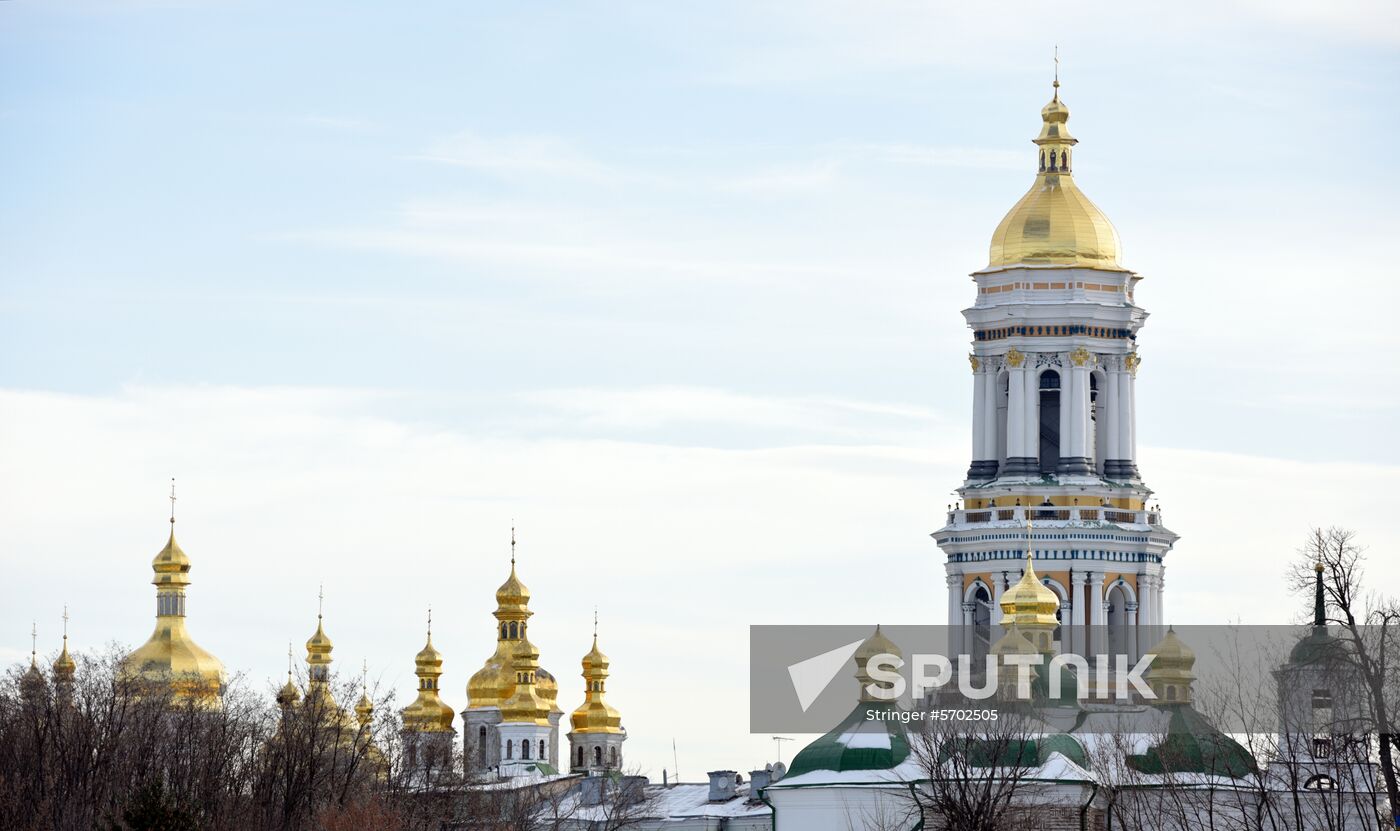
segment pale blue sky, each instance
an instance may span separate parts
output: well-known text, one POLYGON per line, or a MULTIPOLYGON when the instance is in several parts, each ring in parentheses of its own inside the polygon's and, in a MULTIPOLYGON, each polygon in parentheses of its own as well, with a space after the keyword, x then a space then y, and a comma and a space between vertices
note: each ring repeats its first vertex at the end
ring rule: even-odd
MULTIPOLYGON (((64 598, 88 608, 86 643, 144 638, 149 590, 141 573, 160 543, 163 482, 173 473, 185 483, 197 635, 229 663, 264 677, 276 671, 286 638, 305 638, 308 598, 329 570, 358 563, 327 589, 343 611, 384 601, 386 619, 335 636, 403 688, 420 606, 435 602, 447 642, 449 704, 490 648, 486 626, 505 524, 521 519, 539 561, 529 581, 555 618, 538 628, 545 665, 571 680, 600 573, 616 581, 618 691, 641 761, 659 770, 678 725, 626 684, 682 685, 683 662, 721 650, 743 665, 743 624, 827 615, 825 608, 872 550, 932 588, 903 598, 846 598, 853 623, 886 613, 906 624, 942 620, 937 553, 926 537, 968 457, 966 334, 960 315, 993 227, 1030 183, 1035 136, 1058 42, 1080 185, 1116 222, 1151 320, 1141 339, 1140 430, 1146 473, 1184 536, 1171 596, 1184 611, 1220 609, 1215 580, 1282 558, 1309 522, 1348 521, 1380 545, 1399 468, 1395 257, 1400 14, 1391 3, 1187 3, 1135 12, 1120 4, 946 4, 915 2, 479 3, 32 2, 0 2, 0 395, 0 486, 12 508, 5 517, 0 645, 17 656, 32 616, 51 621, 64 598), (420 548, 393 558, 432 580, 376 571, 406 524, 420 548), (660 636, 677 647, 674 674, 636 665, 660 636), (252 634, 227 621, 247 610, 234 585, 271 605, 252 634), (1275 506, 1266 533, 1229 521, 1263 504, 1275 506), (95 586, 50 586, 78 556, 95 586), (258 556, 287 570, 274 587, 259 581, 258 556)), ((732 736, 692 735, 698 767, 760 762, 766 745, 743 745, 744 676, 738 672, 713 689, 737 710, 732 736)))

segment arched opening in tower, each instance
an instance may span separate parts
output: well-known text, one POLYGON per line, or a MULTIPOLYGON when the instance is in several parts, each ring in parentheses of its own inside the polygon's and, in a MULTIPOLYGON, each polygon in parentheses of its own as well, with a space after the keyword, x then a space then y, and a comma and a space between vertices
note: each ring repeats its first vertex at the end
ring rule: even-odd
POLYGON ((1055 370, 1046 370, 1039 377, 1039 472, 1044 475, 1053 475, 1058 467, 1060 455, 1060 376, 1055 370))

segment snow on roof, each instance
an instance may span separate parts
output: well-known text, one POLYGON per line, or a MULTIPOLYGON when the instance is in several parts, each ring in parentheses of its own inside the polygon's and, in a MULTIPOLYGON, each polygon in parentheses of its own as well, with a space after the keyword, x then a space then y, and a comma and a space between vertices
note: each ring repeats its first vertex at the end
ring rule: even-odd
MULTIPOLYGON (((722 802, 709 802, 710 785, 700 784, 647 785, 644 790, 646 805, 636 812, 643 817, 673 819, 703 817, 720 817, 731 818, 743 816, 767 815, 771 809, 762 802, 749 802, 749 784, 739 785, 733 798, 722 802)), ((592 821, 606 820, 610 811, 616 813, 610 806, 582 806, 577 804, 579 796, 576 792, 564 807, 564 815, 581 820, 592 821)))

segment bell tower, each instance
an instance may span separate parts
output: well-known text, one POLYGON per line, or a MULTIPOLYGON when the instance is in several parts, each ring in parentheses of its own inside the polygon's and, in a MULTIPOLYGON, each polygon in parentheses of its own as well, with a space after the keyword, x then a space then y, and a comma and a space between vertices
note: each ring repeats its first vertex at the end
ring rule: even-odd
POLYGON ((1025 542, 1029 536, 1039 582, 1060 600, 1053 640, 1058 651, 1091 654, 1113 649, 1138 654, 1158 640, 1164 619, 1162 602, 1164 558, 1178 537, 1165 527, 1139 472, 1136 453, 1135 388, 1139 368, 1138 335, 1148 315, 1134 300, 1139 276, 1121 265, 1119 236, 1107 217, 1079 190, 1072 173, 1077 141, 1068 131, 1069 108, 1060 100, 1058 76, 1051 101, 1042 109, 1030 190, 1014 205, 993 233, 987 266, 973 273, 976 301, 962 312, 972 333, 973 417, 972 461, 946 524, 933 535, 946 556, 949 625, 957 627, 967 651, 987 648, 992 626, 1001 623, 1001 598, 1025 573, 1025 542))

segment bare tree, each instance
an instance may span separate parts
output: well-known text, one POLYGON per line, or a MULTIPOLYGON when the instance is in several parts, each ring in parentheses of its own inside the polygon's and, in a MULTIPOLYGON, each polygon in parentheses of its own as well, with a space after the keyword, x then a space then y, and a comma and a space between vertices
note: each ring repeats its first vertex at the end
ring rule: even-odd
POLYGON ((1400 752, 1400 734, 1396 731, 1393 719, 1400 706, 1400 605, 1394 597, 1364 590, 1365 552, 1349 528, 1314 528, 1290 570, 1289 583, 1295 591, 1305 595, 1313 591, 1316 580, 1316 565, 1322 565, 1322 585, 1327 622, 1338 625, 1347 648, 1345 654, 1361 681, 1370 711, 1369 719, 1374 726, 1379 764, 1391 813, 1400 808, 1400 785, 1397 781, 1396 754, 1400 752))

